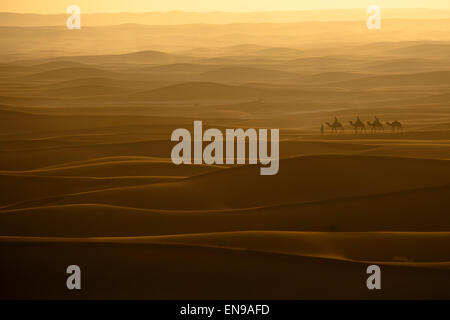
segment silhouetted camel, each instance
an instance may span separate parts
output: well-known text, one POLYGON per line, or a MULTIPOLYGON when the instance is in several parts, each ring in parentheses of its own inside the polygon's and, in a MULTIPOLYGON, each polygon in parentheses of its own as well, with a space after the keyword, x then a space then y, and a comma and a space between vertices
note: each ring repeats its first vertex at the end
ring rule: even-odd
POLYGON ((382 124, 378 121, 374 121, 374 122, 367 121, 367 123, 371 128, 372 131, 378 131, 376 130, 381 129, 384 133, 384 128, 382 124))
POLYGON ((358 117, 356 122, 354 124, 353 121, 349 121, 350 125, 355 129, 355 133, 357 133, 359 128, 362 132, 362 130, 366 130, 366 128, 364 124, 360 119, 359 117, 358 117))
POLYGON ((398 121, 396 120, 391 123, 392 122, 386 122, 386 124, 390 126, 393 131, 397 130, 396 129, 400 130, 404 129, 402 128, 402 124, 398 121))
POLYGON ((338 127, 341 131, 344 131, 344 127, 343 126, 339 121, 336 121, 332 124, 331 124, 328 122, 325 123, 328 125, 331 129, 332 127, 332 131, 337 132, 338 127))

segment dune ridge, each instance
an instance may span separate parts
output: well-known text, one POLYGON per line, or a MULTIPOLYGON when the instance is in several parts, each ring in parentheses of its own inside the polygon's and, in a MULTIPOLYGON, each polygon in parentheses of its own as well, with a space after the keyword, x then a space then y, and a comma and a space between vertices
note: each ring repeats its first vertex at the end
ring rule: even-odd
POLYGON ((444 160, 429 160, 386 157, 332 155, 334 156, 310 156, 281 159, 279 174, 268 179, 259 175, 257 166, 248 165, 231 168, 189 178, 182 182, 162 183, 143 186, 100 190, 67 196, 56 203, 103 203, 124 206, 160 209, 199 209, 244 208, 291 203, 308 202, 366 195, 442 185, 450 183, 450 173, 446 176, 445 172, 450 171, 450 163, 444 160), (271 188, 259 182, 264 179, 270 182, 271 188), (389 186, 379 172, 390 178, 389 186), (355 164, 364 162, 365 167, 355 167, 355 164), (351 176, 346 175, 350 167, 353 172, 351 176), (176 204, 169 199, 177 198, 176 204), (231 190, 228 185, 234 186, 231 190))
POLYGON ((446 269, 450 268, 450 257, 443 247, 440 260, 433 260, 434 253, 429 253, 429 247, 435 247, 439 244, 450 242, 450 232, 342 232, 338 233, 318 232, 253 231, 239 232, 206 233, 196 234, 183 234, 164 236, 116 237, 65 238, 57 237, 34 237, 0 236, 0 242, 5 243, 11 242, 16 243, 81 243, 92 244, 96 243, 125 245, 129 244, 152 245, 185 246, 197 248, 207 248, 267 253, 271 254, 288 255, 371 264, 414 267, 446 269), (356 249, 348 244, 357 240, 359 245, 356 249))
POLYGON ((304 231, 418 231, 429 232, 448 231, 447 224, 449 217, 441 208, 448 205, 449 186, 445 186, 376 195, 324 201, 313 203, 290 204, 281 206, 226 210, 161 210, 123 207, 104 204, 81 204, 43 205, 31 202, 27 204, 28 208, 1 208, 0 213, 0 235, 62 236, 70 235, 74 237, 97 236, 116 236, 161 235, 185 233, 263 230, 304 231), (422 213, 427 211, 427 221, 422 220, 422 213), (52 221, 51 225, 44 222, 52 221), (102 222, 97 225, 95 221, 102 222))

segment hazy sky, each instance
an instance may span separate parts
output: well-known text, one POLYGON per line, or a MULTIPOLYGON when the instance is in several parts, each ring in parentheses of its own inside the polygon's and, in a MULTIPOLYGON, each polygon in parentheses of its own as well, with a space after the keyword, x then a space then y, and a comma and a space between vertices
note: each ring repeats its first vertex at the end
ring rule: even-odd
POLYGON ((416 8, 418 7, 427 8, 450 9, 450 0, 333 0, 219 0, 0 0, 0 11, 35 13, 64 13, 67 6, 72 4, 76 4, 80 6, 82 11, 86 13, 99 12, 131 12, 154 11, 169 11, 173 10, 192 11, 251 11, 294 10, 329 9, 346 8, 364 8, 371 4, 376 4, 383 8, 416 8))

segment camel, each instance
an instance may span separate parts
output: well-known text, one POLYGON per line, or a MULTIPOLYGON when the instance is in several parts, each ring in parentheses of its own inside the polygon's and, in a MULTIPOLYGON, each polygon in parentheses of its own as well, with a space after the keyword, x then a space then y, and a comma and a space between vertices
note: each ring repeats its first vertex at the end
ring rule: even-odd
POLYGON ((396 129, 400 130, 404 129, 402 128, 402 124, 398 121, 396 120, 391 123, 392 122, 386 122, 387 125, 390 126, 393 131, 397 130, 396 129))
POLYGON ((343 126, 339 121, 336 121, 332 124, 331 124, 328 122, 325 123, 329 126, 328 127, 332 128, 332 131, 337 132, 338 127, 341 131, 344 131, 344 127, 343 126))
POLYGON ((349 121, 350 125, 354 128, 356 134, 358 131, 358 129, 360 129, 362 133, 362 130, 366 131, 366 128, 364 124, 360 119, 359 117, 358 117, 356 122, 354 124, 353 121, 349 121))
POLYGON ((384 132, 384 128, 382 124, 380 123, 367 121, 367 123, 371 128, 371 130, 376 132, 379 128, 380 129, 384 132))
POLYGON ((380 129, 384 132, 384 128, 382 124, 378 118, 376 116, 375 119, 373 122, 367 121, 367 123, 371 128, 371 130, 376 132, 379 128, 380 129))

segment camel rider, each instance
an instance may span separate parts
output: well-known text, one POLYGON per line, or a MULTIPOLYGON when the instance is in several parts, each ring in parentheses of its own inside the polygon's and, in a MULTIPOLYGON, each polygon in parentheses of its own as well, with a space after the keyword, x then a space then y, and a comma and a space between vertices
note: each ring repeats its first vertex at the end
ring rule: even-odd
POLYGON ((356 124, 361 124, 362 122, 359 116, 357 118, 356 124))
POLYGON ((378 126, 382 124, 381 123, 379 119, 377 119, 379 118, 375 116, 375 118, 374 125, 378 126))

